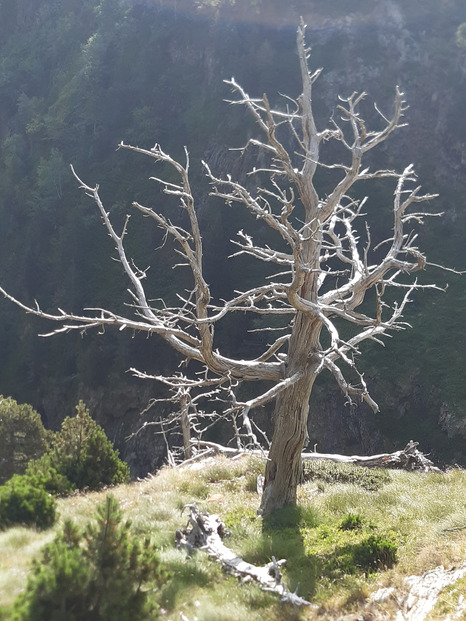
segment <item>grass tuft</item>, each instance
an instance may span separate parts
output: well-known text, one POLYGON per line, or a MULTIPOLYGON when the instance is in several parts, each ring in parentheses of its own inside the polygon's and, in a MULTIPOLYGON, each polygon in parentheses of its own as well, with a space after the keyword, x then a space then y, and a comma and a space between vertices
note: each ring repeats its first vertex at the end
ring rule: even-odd
POLYGON ((342 530, 359 530, 363 527, 364 523, 364 519, 360 514, 348 513, 343 519, 340 524, 339 528, 342 530))

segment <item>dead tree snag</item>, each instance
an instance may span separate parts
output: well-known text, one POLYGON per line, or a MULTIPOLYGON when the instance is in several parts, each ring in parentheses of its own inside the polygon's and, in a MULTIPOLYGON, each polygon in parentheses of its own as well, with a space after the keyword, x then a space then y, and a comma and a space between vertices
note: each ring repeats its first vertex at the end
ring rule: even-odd
POLYGON ((157 144, 150 150, 121 143, 120 147, 149 158, 173 172, 169 180, 154 176, 153 181, 186 213, 186 227, 175 224, 163 211, 134 201, 132 207, 174 241, 181 264, 191 272, 192 288, 188 293, 180 290, 176 307, 152 299, 145 287, 145 271, 137 268, 128 256, 125 244, 128 228, 128 219, 118 235, 101 200, 98 186, 89 186, 74 173, 82 189, 96 204, 129 283, 131 303, 125 316, 101 307, 74 314, 61 310, 54 314, 16 300, 1 288, 3 294, 26 311, 62 325, 49 334, 111 326, 154 334, 165 340, 185 361, 196 360, 205 370, 193 379, 177 373, 169 377, 140 373, 142 377, 163 381, 184 396, 187 389, 194 397, 215 393, 222 404, 222 414, 239 417, 250 441, 256 443, 251 414, 254 409, 274 400, 274 431, 267 464, 261 508, 263 514, 296 501, 296 491, 302 470, 302 451, 308 440, 307 425, 310 395, 317 376, 325 369, 331 373, 349 401, 362 398, 375 412, 379 411, 355 362, 362 342, 370 340, 380 343, 384 335, 408 327, 402 316, 414 290, 437 287, 433 284, 420 284, 414 275, 428 264, 416 244, 416 233, 411 229, 429 215, 420 205, 435 196, 421 193, 412 164, 400 172, 389 169, 372 169, 365 161, 366 155, 402 126, 406 105, 402 91, 397 87, 390 113, 382 113, 376 105, 377 128, 371 129, 359 110, 366 93, 354 93, 340 100, 327 128, 318 129, 313 112, 314 86, 322 70, 309 71, 310 50, 305 45, 305 25, 299 25, 297 45, 303 92, 295 99, 283 97, 284 106, 273 108, 267 96, 252 98, 233 78, 227 82, 233 92, 232 105, 244 107, 255 120, 262 137, 250 139, 242 151, 254 147, 263 151, 268 163, 249 172, 258 182, 254 190, 228 176, 220 177, 204 162, 205 171, 211 186, 211 194, 229 205, 245 209, 272 231, 277 241, 275 248, 255 240, 251 234, 239 230, 235 254, 270 263, 276 270, 270 278, 246 290, 234 291, 228 300, 215 300, 204 275, 203 244, 189 173, 189 157, 187 149, 183 164, 172 157, 157 144), (219 351, 216 341, 216 326, 230 313, 250 313, 261 316, 266 332, 273 336, 278 315, 289 327, 268 343, 254 359, 233 358, 219 351), (385 240, 373 244, 369 227, 371 200, 361 198, 360 186, 367 180, 387 180, 393 183, 392 224, 385 240), (269 388, 242 402, 235 389, 240 382, 268 382, 269 388), (343 161, 329 163, 323 143, 335 143, 344 155, 343 161), (325 193, 319 192, 319 175, 323 172, 333 175, 333 188, 325 193), (343 337, 341 330, 343 323, 352 327, 343 337))

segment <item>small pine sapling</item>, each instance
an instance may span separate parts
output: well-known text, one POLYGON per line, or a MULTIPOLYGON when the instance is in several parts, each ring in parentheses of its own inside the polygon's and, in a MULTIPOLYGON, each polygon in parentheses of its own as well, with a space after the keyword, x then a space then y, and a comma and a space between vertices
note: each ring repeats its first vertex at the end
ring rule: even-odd
POLYGON ((65 619, 69 621, 115 621, 151 620, 158 618, 158 608, 152 593, 164 582, 166 575, 161 566, 157 551, 149 540, 142 540, 130 532, 131 523, 122 521, 122 513, 114 496, 108 495, 105 502, 97 508, 96 522, 90 524, 82 531, 69 520, 65 522, 62 532, 49 544, 44 547, 41 557, 33 562, 32 570, 24 593, 18 598, 13 607, 12 619, 34 621, 65 619))
POLYGON ((107 437, 104 431, 92 418, 84 403, 80 401, 76 407, 76 416, 67 418, 63 421, 60 432, 55 436, 50 453, 50 465, 67 478, 75 488, 80 489, 87 488, 93 490, 99 489, 106 485, 114 485, 127 482, 129 478, 129 469, 127 464, 119 459, 118 452, 107 437))

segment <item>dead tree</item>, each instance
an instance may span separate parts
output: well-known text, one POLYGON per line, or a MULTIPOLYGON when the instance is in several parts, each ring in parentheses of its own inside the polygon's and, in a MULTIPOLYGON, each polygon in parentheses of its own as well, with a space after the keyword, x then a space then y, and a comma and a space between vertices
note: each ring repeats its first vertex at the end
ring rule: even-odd
MULTIPOLYGON (((167 460, 169 464, 174 466, 179 460, 179 455, 175 455, 169 439, 181 433, 182 442, 182 460, 189 460, 193 458, 193 449, 198 446, 205 432, 217 423, 220 417, 231 418, 228 415, 215 410, 207 412, 200 407, 199 403, 206 400, 214 401, 219 399, 219 394, 222 390, 215 387, 216 381, 211 382, 200 379, 193 379, 181 373, 171 376, 149 375, 136 369, 131 369, 135 375, 141 379, 148 379, 157 381, 168 387, 171 396, 163 398, 152 398, 141 414, 146 415, 152 408, 156 409, 159 403, 171 403, 175 406, 170 415, 145 423, 127 439, 135 437, 149 427, 156 427, 165 440, 167 451, 167 460), (214 390, 209 390, 208 385, 214 383, 214 390), (194 390, 198 393, 193 395, 194 390)), ((225 391, 229 396, 232 387, 227 387, 225 391)))
POLYGON ((55 315, 24 304, 2 290, 4 295, 28 312, 63 325, 49 334, 111 326, 159 335, 186 360, 196 360, 205 368, 202 380, 209 389, 229 387, 236 382, 269 382, 272 387, 245 402, 234 401, 231 406, 250 428, 250 411, 274 400, 274 431, 267 464, 261 507, 263 514, 296 501, 296 490, 302 472, 301 453, 307 442, 309 399, 316 377, 324 370, 330 371, 348 400, 363 399, 375 412, 379 410, 354 362, 363 340, 381 341, 382 335, 408 327, 402 314, 414 290, 436 287, 420 283, 411 275, 426 267, 426 259, 416 246, 416 235, 405 227, 420 224, 427 213, 417 205, 434 197, 429 194, 421 194, 412 165, 399 172, 387 169, 373 169, 362 163, 367 153, 385 141, 401 124, 406 105, 402 92, 397 87, 391 114, 386 116, 376 105, 377 129, 371 129, 359 113, 365 92, 341 98, 328 127, 321 130, 316 127, 312 104, 314 85, 322 70, 309 72, 309 50, 305 44, 305 25, 301 24, 296 35, 303 93, 295 100, 285 96, 282 109, 272 108, 266 95, 252 99, 234 79, 227 81, 234 94, 233 105, 242 106, 254 117, 263 138, 250 139, 243 149, 257 148, 263 151, 269 163, 251 171, 258 181, 254 191, 230 177, 220 178, 204 163, 212 194, 230 206, 242 206, 274 232, 278 240, 276 248, 254 240, 251 234, 239 231, 237 253, 275 265, 276 273, 258 286, 234 294, 227 301, 215 301, 204 276, 202 239, 189 177, 189 155, 183 164, 164 152, 158 143, 151 150, 123 144, 119 145, 172 168, 180 181, 151 178, 185 210, 189 224, 185 229, 154 208, 135 202, 132 207, 160 227, 166 236, 173 238, 183 263, 192 272, 192 292, 179 295, 179 305, 172 307, 150 301, 144 285, 145 272, 136 268, 125 251, 127 221, 118 235, 100 198, 98 186, 90 187, 75 175, 84 191, 95 201, 130 284, 133 312, 123 316, 106 309, 88 309, 78 316, 60 309, 55 315), (289 331, 275 338, 255 359, 232 359, 216 349, 215 327, 228 313, 260 314, 264 322, 279 315, 289 320, 289 331), (356 187, 366 180, 390 179, 394 186, 391 229, 383 242, 373 245, 363 209, 370 209, 370 201, 358 200, 356 187), (334 143, 347 155, 341 163, 329 163, 321 152, 322 143, 334 143), (317 181, 320 171, 330 172, 336 178, 332 190, 320 196, 317 181), (353 326, 344 339, 339 330, 343 323, 353 326))

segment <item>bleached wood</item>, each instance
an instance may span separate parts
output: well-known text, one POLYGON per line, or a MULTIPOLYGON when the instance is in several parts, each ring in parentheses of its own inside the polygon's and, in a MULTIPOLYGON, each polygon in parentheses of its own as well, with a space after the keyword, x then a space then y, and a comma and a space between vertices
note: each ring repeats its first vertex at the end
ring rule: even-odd
MULTIPOLYGON (((418 442, 410 441, 405 448, 391 453, 383 453, 369 456, 332 454, 315 452, 303 452, 301 455, 303 461, 316 461, 320 460, 351 464, 366 467, 374 467, 392 469, 401 469, 411 471, 434 472, 440 472, 440 469, 435 466, 422 452, 418 450, 418 442)), ((236 458, 242 456, 257 456, 267 460, 268 458, 268 451, 264 450, 236 449, 223 446, 217 443, 201 440, 192 443, 199 449, 205 449, 209 452, 205 455, 219 454, 231 458, 236 458)))
POLYGON ((176 532, 176 547, 186 549, 190 552, 198 548, 206 551, 209 555, 219 562, 226 571, 240 578, 244 582, 252 580, 259 584, 261 589, 279 595, 282 602, 300 606, 311 606, 310 602, 301 597, 297 593, 289 591, 282 581, 281 567, 285 564, 286 560, 277 560, 272 557, 272 561, 263 566, 257 566, 245 561, 223 543, 224 537, 230 534, 218 515, 205 513, 201 513, 195 504, 184 507, 190 510, 190 515, 187 526, 183 529, 176 532))

